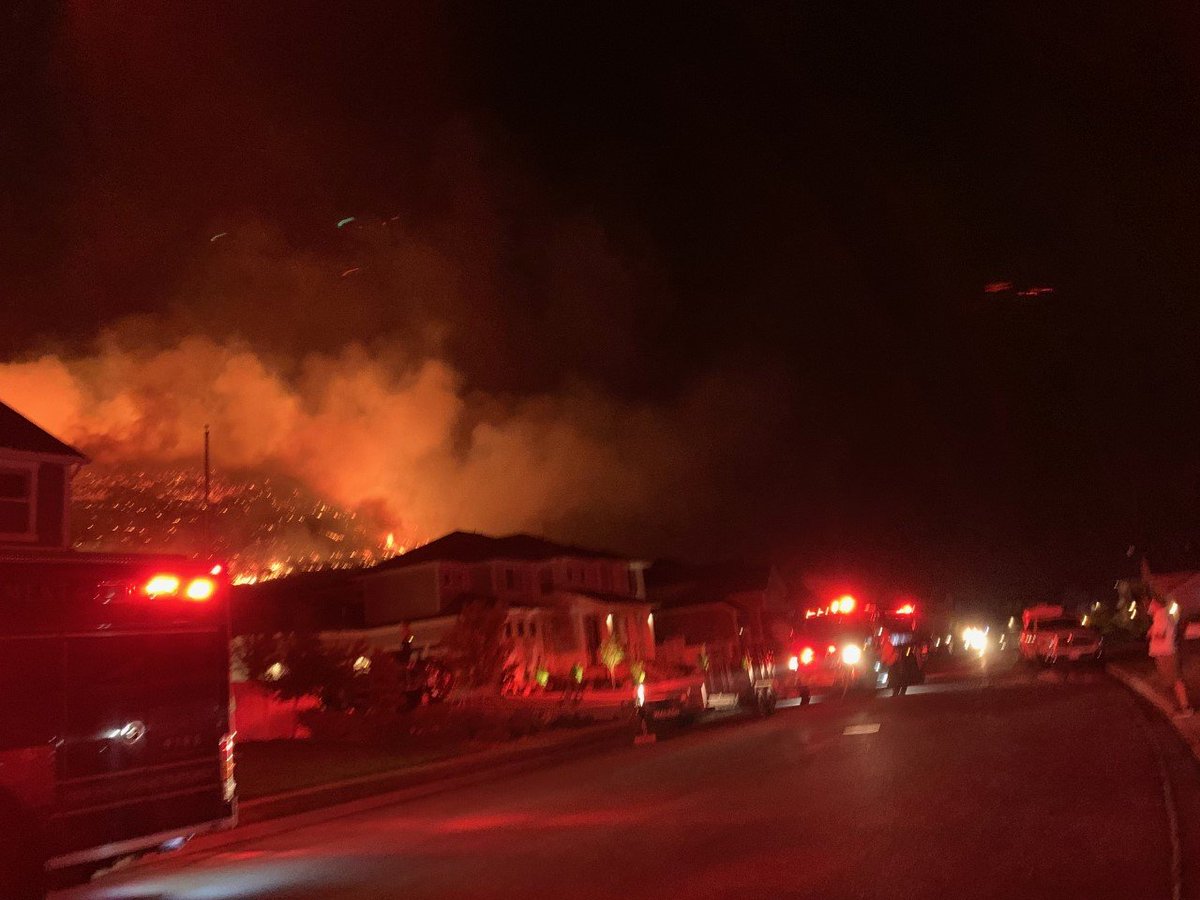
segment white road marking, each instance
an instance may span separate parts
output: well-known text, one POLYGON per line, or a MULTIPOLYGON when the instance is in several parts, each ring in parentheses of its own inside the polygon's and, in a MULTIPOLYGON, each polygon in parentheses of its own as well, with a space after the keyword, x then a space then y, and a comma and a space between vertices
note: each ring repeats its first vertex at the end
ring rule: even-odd
POLYGON ((853 725, 849 725, 844 728, 843 735, 864 735, 877 733, 880 729, 880 723, 869 723, 871 724, 853 725))

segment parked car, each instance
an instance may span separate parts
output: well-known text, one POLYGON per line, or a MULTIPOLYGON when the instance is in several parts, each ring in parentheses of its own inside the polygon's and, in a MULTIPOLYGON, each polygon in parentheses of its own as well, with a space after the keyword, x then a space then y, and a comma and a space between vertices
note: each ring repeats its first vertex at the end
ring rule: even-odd
POLYGON ((1099 661, 1103 655, 1103 638, 1095 629, 1082 625, 1078 618, 1062 615, 1059 609, 1059 614, 1051 617, 1026 616, 1019 644, 1021 657, 1029 661, 1050 664, 1063 661, 1099 661))

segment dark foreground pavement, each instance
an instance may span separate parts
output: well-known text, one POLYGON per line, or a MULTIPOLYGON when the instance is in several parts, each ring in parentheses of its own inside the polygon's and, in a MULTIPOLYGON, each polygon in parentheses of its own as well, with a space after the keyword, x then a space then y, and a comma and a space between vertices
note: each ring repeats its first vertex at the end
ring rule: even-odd
POLYGON ((130 869, 56 897, 85 898, 443 898, 740 897, 787 898, 1172 898, 1173 858, 1181 858, 1185 898, 1200 881, 1200 789, 1194 764, 1167 727, 1143 711, 1119 685, 1096 673, 1078 681, 1009 678, 1002 683, 940 684, 904 698, 851 699, 781 712, 769 720, 690 735, 652 746, 632 747, 436 796, 295 828, 130 869), (1177 812, 1180 851, 1174 854, 1168 802, 1177 812))

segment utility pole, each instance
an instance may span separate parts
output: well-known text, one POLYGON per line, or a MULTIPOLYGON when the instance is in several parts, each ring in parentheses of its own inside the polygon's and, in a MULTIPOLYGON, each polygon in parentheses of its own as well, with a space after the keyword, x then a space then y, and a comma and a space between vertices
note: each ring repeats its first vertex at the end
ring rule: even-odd
POLYGON ((204 551, 206 559, 212 557, 210 502, 210 433, 209 424, 204 425, 204 486, 203 509, 204 535, 204 551))

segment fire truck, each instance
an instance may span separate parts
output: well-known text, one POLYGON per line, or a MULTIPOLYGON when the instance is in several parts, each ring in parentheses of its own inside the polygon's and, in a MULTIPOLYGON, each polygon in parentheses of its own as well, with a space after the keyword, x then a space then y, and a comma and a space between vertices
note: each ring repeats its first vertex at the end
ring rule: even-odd
POLYGON ((234 736, 230 712, 228 588, 219 566, 170 556, 133 556, 0 548, 0 897, 15 900, 42 897, 48 883, 73 882, 118 859, 157 849, 171 849, 202 832, 232 827, 237 816, 233 767, 234 736))
POLYGON ((901 654, 911 652, 923 673, 927 648, 917 639, 916 608, 912 602, 904 602, 895 608, 880 609, 877 605, 860 603, 853 595, 845 595, 824 606, 806 611, 803 620, 795 627, 786 657, 787 675, 782 678, 782 690, 807 704, 813 693, 844 693, 853 689, 876 689, 888 686, 891 675, 883 642, 887 642, 901 654))

